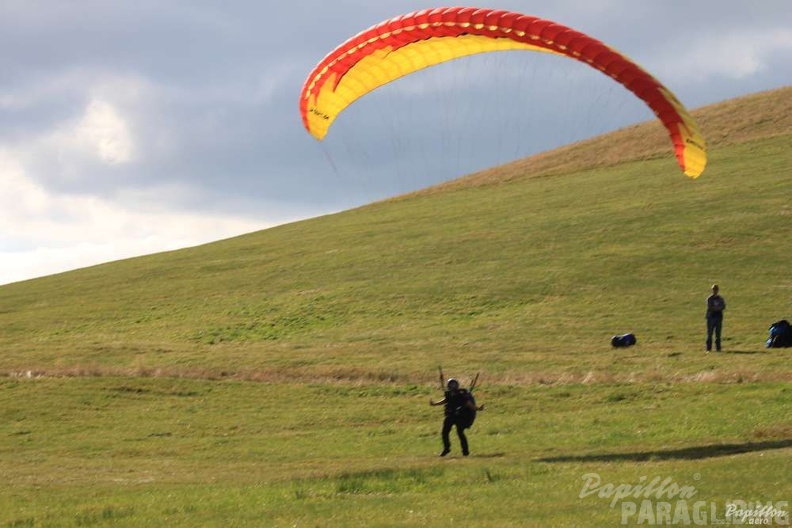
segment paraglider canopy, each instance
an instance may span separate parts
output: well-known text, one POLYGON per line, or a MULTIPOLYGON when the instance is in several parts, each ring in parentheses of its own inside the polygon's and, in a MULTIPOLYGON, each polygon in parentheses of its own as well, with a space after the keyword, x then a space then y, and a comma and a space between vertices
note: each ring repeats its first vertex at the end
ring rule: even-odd
POLYGON ((308 132, 319 140, 324 138, 333 122, 341 112, 359 98, 385 84, 422 69, 455 59, 476 54, 509 50, 537 51, 573 58, 601 71, 625 87, 648 105, 667 130, 673 144, 678 164, 687 176, 697 178, 706 166, 705 142, 694 120, 672 92, 646 71, 627 57, 596 39, 558 23, 514 12, 468 7, 444 7, 417 11, 384 21, 352 37, 325 56, 309 75, 304 84, 300 99, 300 110, 303 123, 308 132))

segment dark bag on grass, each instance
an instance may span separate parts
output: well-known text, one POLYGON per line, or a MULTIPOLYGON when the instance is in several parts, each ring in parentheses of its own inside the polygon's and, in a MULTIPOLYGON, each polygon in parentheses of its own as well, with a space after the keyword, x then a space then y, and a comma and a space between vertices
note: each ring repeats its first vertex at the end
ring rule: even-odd
POLYGON ((622 335, 616 335, 612 337, 611 341, 611 345, 615 348, 619 348, 628 347, 636 344, 637 340, 634 334, 629 333, 622 335))
POLYGON ((766 342, 766 348, 773 348, 792 347, 792 327, 787 320, 780 320, 769 326, 769 337, 766 342))

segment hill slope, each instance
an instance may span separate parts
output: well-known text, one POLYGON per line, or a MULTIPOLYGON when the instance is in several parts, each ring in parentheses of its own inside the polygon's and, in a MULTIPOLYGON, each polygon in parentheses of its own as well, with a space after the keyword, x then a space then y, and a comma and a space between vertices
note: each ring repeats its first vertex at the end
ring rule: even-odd
POLYGON ((691 181, 680 174, 658 125, 646 123, 460 180, 422 193, 189 249, 132 259, 0 287, 0 373, 167 375, 216 378, 370 380, 430 379, 439 362, 469 371, 485 369, 493 382, 550 382, 637 379, 791 379, 787 357, 762 351, 767 324, 791 315, 788 239, 792 226, 792 153, 792 89, 786 88, 699 109, 696 114, 710 143, 710 164, 701 179, 691 181), (712 282, 720 282, 729 307, 725 330, 728 361, 703 355, 703 301, 712 282), (628 331, 638 333, 639 346, 626 352, 609 349, 610 335, 628 331), (615 158, 614 142, 634 154, 629 159, 615 158))

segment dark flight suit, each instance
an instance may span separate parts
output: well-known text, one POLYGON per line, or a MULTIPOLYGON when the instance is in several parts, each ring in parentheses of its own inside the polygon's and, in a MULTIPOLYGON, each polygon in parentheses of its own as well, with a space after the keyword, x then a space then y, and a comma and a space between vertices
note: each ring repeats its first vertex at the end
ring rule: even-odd
POLYGON ((443 454, 450 452, 450 431, 455 425, 461 446, 463 455, 467 456, 469 452, 467 439, 463 430, 471 426, 473 411, 467 406, 472 397, 466 389, 459 389, 455 394, 450 391, 445 391, 445 417, 441 433, 443 445, 443 454))

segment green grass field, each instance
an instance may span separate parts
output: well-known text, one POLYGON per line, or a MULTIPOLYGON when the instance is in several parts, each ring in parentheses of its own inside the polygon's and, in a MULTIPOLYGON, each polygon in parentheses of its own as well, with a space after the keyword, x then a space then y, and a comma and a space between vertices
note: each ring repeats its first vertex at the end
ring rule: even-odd
MULTIPOLYGON (((585 168, 545 165, 552 154, 538 158, 536 174, 529 161, 470 177, 434 190, 188 249, 122 261, 0 287, 0 526, 493 526, 594 526, 680 524, 687 506, 691 524, 723 520, 728 502, 782 505, 792 499, 789 462, 792 451, 792 349, 764 349, 769 323, 792 316, 789 235, 792 230, 792 129, 789 125, 790 88, 700 110, 697 116, 711 142, 709 169, 697 181, 683 177, 669 153, 597 164, 589 158, 603 139, 570 147, 585 168), (441 410, 427 404, 439 395, 436 366, 465 381, 481 371, 477 398, 488 405, 469 434, 473 456, 461 458, 455 439, 451 458, 438 459, 441 410), (604 484, 637 486, 658 477, 695 491, 693 498, 659 497, 618 499, 584 491, 587 475, 596 473, 604 484), (723 354, 704 354, 704 300, 716 281, 727 301, 723 354), (638 346, 612 350, 611 335, 636 332, 638 346), (735 118, 722 124, 723 107, 735 118)), ((615 133, 640 143, 644 126, 615 133)))

